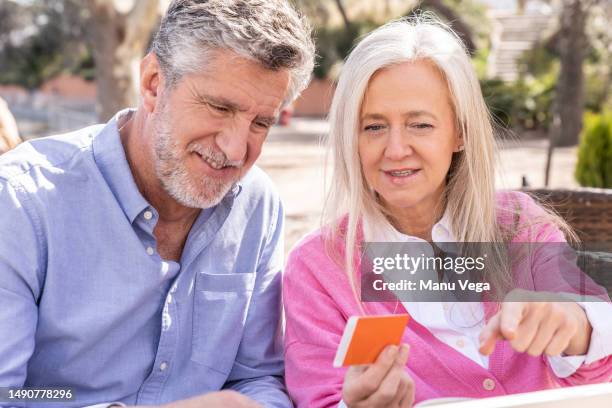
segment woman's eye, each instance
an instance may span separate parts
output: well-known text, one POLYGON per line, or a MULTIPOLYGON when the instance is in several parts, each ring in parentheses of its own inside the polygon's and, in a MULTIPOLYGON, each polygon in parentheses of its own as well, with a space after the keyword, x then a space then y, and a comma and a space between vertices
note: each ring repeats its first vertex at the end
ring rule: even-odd
POLYGON ((416 123, 412 125, 411 126, 418 129, 429 129, 434 127, 431 124, 427 123, 416 123))

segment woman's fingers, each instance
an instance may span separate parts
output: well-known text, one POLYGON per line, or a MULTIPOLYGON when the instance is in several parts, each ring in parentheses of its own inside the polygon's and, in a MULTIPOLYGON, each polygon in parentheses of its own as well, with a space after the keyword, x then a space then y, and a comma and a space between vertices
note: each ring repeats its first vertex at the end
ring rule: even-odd
POLYGON ((480 343, 479 352, 484 355, 488 355, 492 353, 495 347, 496 341, 503 339, 501 332, 500 326, 501 318, 501 312, 497 312, 487 323, 481 332, 479 337, 480 343))
POLYGON ((479 351, 484 355, 490 355, 493 351, 498 340, 507 340, 511 341, 519 340, 523 334, 530 334, 532 330, 532 321, 527 326, 523 326, 523 321, 528 313, 529 303, 525 302, 503 302, 499 312, 491 318, 482 331, 479 337, 480 343, 479 351))
POLYGON ((399 407, 402 401, 411 401, 410 393, 414 393, 413 386, 407 386, 412 383, 406 372, 405 368, 409 353, 409 348, 406 344, 399 346, 389 346, 380 355, 375 363, 369 366, 364 370, 363 366, 357 367, 350 367, 346 375, 343 390, 343 399, 349 407, 399 407))
POLYGON ((400 347, 393 345, 387 347, 379 356, 374 364, 370 365, 361 376, 361 381, 371 385, 367 388, 371 391, 367 394, 370 394, 375 391, 380 385, 391 369, 394 365, 399 354, 400 347))
POLYGON ((554 333, 553 337, 545 349, 545 354, 549 356, 556 356, 561 354, 568 346, 573 335, 573 331, 571 327, 567 326, 562 328, 561 328, 554 333))
POLYGON ((407 344, 401 344, 398 353, 396 360, 396 362, 399 366, 404 367, 407 363, 410 351, 409 345, 407 344))
POLYGON ((525 302, 504 302, 499 312, 494 316, 490 320, 482 331, 480 337, 480 352, 485 355, 489 355, 494 351, 496 340, 508 340, 514 349, 520 352, 526 351, 534 339, 538 331, 542 315, 539 307, 534 307, 535 303, 525 302))
POLYGON ((532 356, 538 356, 544 353, 550 343, 557 337, 566 335, 564 330, 558 330, 564 326, 564 322, 566 318, 558 308, 556 308, 554 304, 550 304, 550 306, 545 307, 540 312, 541 320, 536 335, 528 346, 525 351, 532 356))
POLYGON ((400 403, 405 397, 408 391, 408 386, 412 381, 408 375, 405 369, 408 360, 409 354, 409 346, 406 344, 402 344, 398 353, 398 357, 396 359, 396 366, 392 369, 397 369, 399 377, 399 383, 395 390, 395 395, 391 402, 387 405, 390 407, 401 407, 400 403))
POLYGON ((407 390, 406 385, 408 378, 405 367, 408 358, 409 350, 408 346, 404 344, 400 346, 394 365, 382 381, 377 391, 372 394, 364 403, 365 406, 378 407, 396 407, 403 395, 407 390))
MULTIPOLYGON (((546 320, 550 317, 548 314, 551 308, 551 303, 547 302, 528 302, 506 301, 502 303, 501 310, 490 320, 481 333, 480 338, 481 343, 480 352, 485 355, 491 354, 494 349, 496 340, 508 340, 513 348, 517 351, 522 352, 527 351, 534 341, 539 332, 542 321, 546 320)), ((550 341, 550 337, 546 338, 549 334, 551 337, 556 329, 556 327, 553 321, 552 328, 550 324, 546 326, 545 330, 538 339, 534 349, 542 347, 542 352, 548 343, 541 346, 542 342, 550 341)))
POLYGON ((395 398, 400 387, 401 378, 403 373, 403 368, 396 366, 394 366, 383 380, 376 392, 375 392, 366 400, 364 405, 370 407, 386 407, 390 405, 395 398))
MULTIPOLYGON (((558 355, 565 351, 578 330, 578 325, 576 324, 576 320, 569 311, 572 307, 580 308, 577 305, 556 303, 551 305, 551 310, 547 319, 547 322, 555 322, 554 332, 547 344, 543 347, 541 352, 551 356, 558 355)), ((577 309, 581 312, 582 312, 582 309, 577 309)))
POLYGON ((400 383, 398 387, 396 395, 388 406, 389 407, 398 408, 411 407, 411 402, 410 398, 413 392, 413 384, 411 379, 408 374, 404 372, 400 379, 400 383))
POLYGON ((415 393, 415 388, 414 381, 408 376, 407 384, 407 388, 404 393, 402 398, 399 403, 399 407, 402 408, 410 408, 412 407, 414 403, 415 393))
MULTIPOLYGON (((486 356, 493 352, 497 340, 508 340, 513 349, 519 352, 526 352, 533 356, 538 356, 544 353, 548 355, 557 355, 567 350, 576 335, 578 325, 577 320, 571 313, 571 307, 580 308, 574 304, 571 305, 564 303, 536 301, 535 295, 532 302, 517 302, 507 301, 503 303, 500 311, 490 319, 481 332, 480 337, 480 352, 486 356)), ((582 345, 578 350, 582 351, 587 347, 582 345)), ((586 332, 591 327, 586 325, 586 332)))
POLYGON ((529 303, 523 302, 503 302, 501 312, 500 330, 503 338, 511 341, 517 337, 517 332, 524 318, 528 311, 528 307, 529 303))
POLYGON ((400 382, 398 386, 396 394, 393 399, 388 405, 388 407, 393 408, 398 408, 401 400, 403 397, 407 389, 407 383, 404 378, 400 378, 400 382))
POLYGON ((514 335, 512 339, 508 339, 512 347, 519 352, 525 352, 532 343, 539 331, 543 316, 542 311, 540 306, 533 303, 527 303, 525 309, 526 314, 514 332, 514 335))
POLYGON ((346 403, 350 404, 367 399, 379 389, 380 385, 391 369, 394 365, 399 353, 399 347, 393 345, 385 348, 378 357, 376 363, 369 365, 364 371, 363 367, 350 367, 345 377, 345 381, 343 389, 343 398, 346 403))

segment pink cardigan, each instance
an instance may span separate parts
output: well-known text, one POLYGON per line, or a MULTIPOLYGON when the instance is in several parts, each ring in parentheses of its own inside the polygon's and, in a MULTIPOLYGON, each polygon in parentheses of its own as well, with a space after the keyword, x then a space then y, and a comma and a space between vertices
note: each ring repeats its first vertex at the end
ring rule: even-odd
MULTIPOLYGON (((297 407, 334 407, 341 401, 345 369, 332 368, 332 362, 348 317, 361 314, 344 271, 327 254, 322 231, 318 230, 305 237, 291 252, 285 269, 283 294, 286 317, 285 357, 287 388, 297 407)), ((412 347, 406 369, 415 382, 416 402, 439 397, 465 397, 478 398, 533 391, 563 386, 612 381, 612 356, 584 365, 568 378, 557 378, 550 368, 545 357, 532 357, 525 353, 516 353, 507 342, 498 342, 486 369, 436 338, 418 322, 411 320, 402 339, 412 347)), ((504 192, 497 194, 498 208, 507 208, 517 202, 521 208, 521 217, 537 217, 543 211, 524 193, 504 192)), ((562 232, 550 226, 539 226, 536 231, 526 229, 514 238, 514 242, 556 242, 564 240, 562 232)), ((368 314, 407 313, 400 302, 367 303, 368 314)), ((506 223, 513 218, 499 211, 499 223, 506 223)), ((538 285, 534 282, 534 290, 538 285)))

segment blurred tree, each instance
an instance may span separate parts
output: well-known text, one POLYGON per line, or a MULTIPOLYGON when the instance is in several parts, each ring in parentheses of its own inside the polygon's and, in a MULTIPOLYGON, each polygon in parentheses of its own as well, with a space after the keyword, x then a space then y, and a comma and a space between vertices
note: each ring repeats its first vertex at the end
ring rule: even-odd
POLYGON ((343 20, 345 27, 348 28, 350 27, 351 23, 349 19, 345 8, 343 2, 343 0, 335 0, 336 5, 339 12, 343 20))
POLYGON ((553 115, 559 117, 558 121, 553 120, 553 124, 558 123, 559 127, 553 130, 556 136, 554 146, 569 146, 577 144, 582 125, 582 119, 584 107, 584 83, 583 66, 587 43, 585 28, 587 9, 595 2, 583 0, 564 0, 560 18, 560 26, 558 42, 558 49, 560 60, 560 71, 556 91, 554 107, 555 111, 553 115))
POLYGON ((119 109, 135 105, 139 62, 149 42, 159 16, 160 4, 165 7, 169 0, 44 0, 31 0, 27 2, 0 1, 0 83, 18 83, 30 89, 38 87, 46 80, 63 71, 74 72, 88 79, 96 79, 98 91, 98 112, 100 119, 106 120, 119 109))
POLYGON ((89 12, 88 24, 91 28, 90 40, 96 69, 96 77, 98 93, 98 115, 101 120, 107 120, 120 109, 135 105, 137 101, 137 81, 140 61, 150 40, 151 35, 159 16, 159 1, 143 0, 120 1, 114 0, 87 0, 85 4, 88 8, 89 12))
POLYGON ((610 21, 612 21, 612 2, 601 1, 590 9, 589 18, 586 29, 589 42, 589 51, 586 58, 585 71, 585 108, 600 113, 603 109, 612 110, 612 29, 610 29, 610 21))
POLYGON ((552 107, 552 125, 549 130, 549 143, 545 171, 545 186, 549 183, 551 163, 554 149, 558 146, 572 146, 577 144, 582 127, 582 123, 584 107, 584 75, 583 68, 587 47, 589 43, 586 34, 586 21, 590 8, 598 4, 598 0, 563 0, 560 18, 560 26, 557 39, 557 49, 560 60, 560 71, 555 93, 555 97, 552 107))
POLYGON ((78 68, 87 54, 84 29, 80 22, 80 11, 76 0, 33 0, 27 3, 7 2, 0 3, 0 83, 16 83, 31 89, 38 87, 41 83, 63 71, 72 71, 78 68))
POLYGON ((414 13, 417 9, 430 10, 446 21, 448 25, 452 28, 463 41, 469 53, 472 55, 478 50, 475 42, 473 31, 469 24, 467 24, 459 13, 455 10, 461 1, 462 0, 455 0, 451 3, 440 0, 422 0, 418 5, 410 10, 407 15, 414 13))
POLYGON ((22 25, 26 17, 22 11, 20 5, 12 1, 5 1, 0 3, 0 48, 3 48, 9 41, 12 33, 22 25))
POLYGON ((325 27, 329 25, 331 17, 330 9, 324 0, 294 0, 295 4, 308 19, 311 24, 315 27, 325 27))

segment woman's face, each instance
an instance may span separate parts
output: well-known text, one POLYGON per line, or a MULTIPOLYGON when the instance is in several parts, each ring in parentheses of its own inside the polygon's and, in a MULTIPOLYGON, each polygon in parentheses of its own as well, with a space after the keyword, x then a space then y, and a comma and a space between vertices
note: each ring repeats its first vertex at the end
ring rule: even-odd
POLYGON ((409 208, 421 211, 433 211, 441 199, 445 186, 445 179, 451 163, 453 152, 457 151, 462 142, 458 136, 455 124, 455 117, 445 79, 433 64, 426 61, 404 63, 382 69, 373 75, 366 90, 360 114, 360 126, 358 148, 362 169, 368 185, 378 193, 387 209, 393 211, 409 208))

